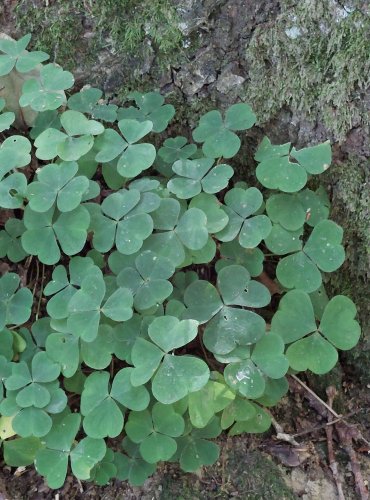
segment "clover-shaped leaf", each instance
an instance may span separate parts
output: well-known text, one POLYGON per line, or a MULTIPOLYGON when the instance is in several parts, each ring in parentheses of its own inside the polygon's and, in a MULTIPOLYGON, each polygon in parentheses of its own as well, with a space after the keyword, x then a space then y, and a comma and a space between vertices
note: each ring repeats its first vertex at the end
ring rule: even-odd
POLYGON ((193 198, 189 204, 189 208, 197 208, 201 210, 206 215, 207 221, 206 225, 208 233, 217 233, 223 229, 227 225, 228 221, 228 217, 219 202, 216 196, 210 194, 202 193, 193 198))
MULTIPOLYGON (((281 284, 288 288, 294 288, 301 289, 309 293, 318 289, 322 282, 320 270, 327 272, 331 272, 339 268, 344 261, 345 256, 344 249, 341 243, 343 231, 337 224, 332 221, 326 220, 321 220, 314 228, 303 249, 280 260, 276 270, 276 275, 281 284)), ((293 236, 286 230, 284 237, 289 239, 293 236)), ((298 237, 297 233, 293 238, 298 237)), ((279 232, 283 235, 284 231, 279 232)))
POLYGON ((159 196, 153 193, 141 193, 135 189, 128 190, 124 189, 108 196, 103 202, 101 207, 102 213, 93 217, 92 225, 94 233, 93 242, 94 248, 101 252, 105 252, 111 249, 114 244, 121 253, 128 255, 136 253, 142 246, 145 239, 149 237, 153 230, 153 221, 149 213, 153 212, 160 204, 160 200, 159 196))
POLYGON ((210 380, 200 391, 191 393, 188 397, 188 404, 190 420, 193 426, 199 428, 204 428, 211 420, 215 414, 223 410, 234 400, 235 394, 222 382, 210 380))
POLYGON ((122 481, 129 480, 130 484, 137 486, 142 485, 145 481, 155 470, 157 464, 150 464, 142 459, 139 448, 139 444, 135 444, 127 437, 122 441, 122 446, 128 455, 128 456, 121 453, 116 453, 115 458, 115 464, 117 468, 117 478, 122 481))
POLYGON ((258 405, 251 403, 251 404, 255 409, 255 413, 253 417, 247 420, 241 421, 237 421, 229 431, 229 436, 233 436, 247 432, 256 434, 266 432, 269 428, 271 424, 271 417, 269 413, 263 409, 258 405))
POLYGON ((27 321, 31 314, 32 300, 33 302, 32 292, 26 288, 21 288, 17 290, 20 283, 20 279, 18 275, 13 273, 5 273, 0 279, 0 332, 4 329, 6 325, 19 325, 27 321))
POLYGON ((54 64, 48 64, 41 67, 39 79, 33 78, 26 80, 22 88, 22 94, 19 101, 21 107, 29 106, 36 111, 42 112, 48 110, 54 110, 58 108, 66 102, 65 90, 73 86, 74 82, 73 76, 70 72, 66 71, 54 64))
POLYGON ((203 190, 206 193, 213 194, 218 192, 225 188, 233 174, 233 169, 229 165, 223 164, 219 164, 213 167, 213 160, 209 158, 201 158, 194 160, 178 160, 173 164, 172 169, 177 175, 172 178, 167 184, 167 188, 180 199, 185 199, 192 198, 198 194, 203 190))
POLYGON ((158 230, 147 239, 143 246, 143 250, 151 250, 158 255, 165 257, 171 260, 174 266, 178 267, 184 262, 186 256, 184 247, 193 251, 201 250, 206 245, 208 241, 207 218, 204 212, 198 208, 192 207, 187 210, 179 217, 181 208, 180 204, 177 200, 169 198, 161 200, 159 208, 151 214, 154 222, 154 229, 158 230))
POLYGON ((260 162, 256 170, 256 176, 263 186, 272 189, 278 189, 289 194, 300 190, 306 185, 307 179, 307 174, 318 174, 324 172, 329 166, 331 162, 331 152, 330 143, 327 142, 298 151, 294 148, 289 152, 289 144, 283 146, 288 146, 288 148, 283 147, 279 150, 272 146, 267 138, 262 145, 263 154, 257 154, 256 157, 260 162), (291 162, 289 155, 299 162, 291 162))
POLYGON ((162 147, 158 150, 158 154, 161 159, 165 162, 169 164, 173 164, 176 160, 185 160, 189 158, 194 155, 197 150, 197 146, 193 144, 187 144, 187 140, 184 136, 179 136, 175 138, 169 138, 165 140, 162 147))
POLYGON ((271 223, 269 218, 264 215, 257 215, 251 216, 259 210, 263 202, 263 198, 261 192, 256 188, 251 187, 246 190, 239 188, 234 188, 227 192, 225 196, 225 207, 223 207, 229 218, 229 222, 225 228, 217 234, 217 239, 224 242, 228 242, 233 240, 238 237, 239 244, 245 248, 252 248, 257 247, 261 240, 267 237, 271 230, 271 223))
POLYGON ((234 305, 253 305, 253 307, 260 307, 267 304, 270 300, 270 295, 266 288, 261 284, 250 280, 250 275, 244 267, 235 265, 223 268, 218 275, 218 287, 222 296, 221 298, 216 288, 208 282, 201 280, 196 281, 189 285, 184 294, 184 302, 188 308, 183 317, 193 318, 202 323, 208 322, 203 337, 204 345, 215 354, 228 354, 239 345, 249 345, 254 343, 263 336, 265 329, 265 323, 262 317, 251 311, 229 306, 234 305), (250 291, 246 291, 246 287, 250 287, 250 291))
POLYGON ((6 256, 12 262, 20 262, 25 258, 27 254, 24 250, 21 244, 20 238, 23 233, 25 229, 23 221, 14 218, 10 218, 5 222, 4 230, 0 231, 0 257, 2 258, 6 256))
POLYGON ((104 134, 96 141, 96 147, 99 151, 96 156, 97 161, 106 163, 111 161, 119 156, 117 164, 117 172, 121 177, 131 178, 135 177, 153 164, 156 154, 155 148, 152 144, 146 143, 135 144, 152 130, 153 125, 151 121, 145 121, 141 122, 133 119, 123 119, 118 122, 119 128, 124 138, 115 131, 111 129, 105 130, 104 134))
POLYGON ((69 109, 90 114, 93 119, 100 119, 109 122, 114 122, 117 117, 117 106, 112 104, 103 104, 100 102, 103 94, 101 90, 94 88, 88 87, 81 90, 81 91, 72 95, 68 100, 68 105, 69 109))
POLYGON ((225 408, 222 413, 221 420, 221 425, 222 429, 227 429, 235 422, 245 421, 250 419, 254 417, 256 413, 255 405, 239 396, 234 395, 234 399, 225 408))
POLYGON ((106 286, 101 271, 100 274, 96 273, 86 276, 81 283, 81 288, 71 298, 68 304, 69 316, 67 322, 69 330, 87 342, 93 341, 97 337, 101 313, 108 317, 114 321, 124 321, 130 319, 132 315, 133 296, 129 289, 125 288, 119 288, 111 294, 102 306, 103 300, 106 294, 106 286))
POLYGON ((256 118, 250 106, 244 103, 240 103, 231 106, 226 112, 224 120, 219 111, 211 111, 202 116, 197 127, 193 132, 193 139, 197 142, 204 143, 202 148, 205 156, 212 158, 224 157, 225 158, 230 158, 238 152, 241 143, 239 138, 234 132, 250 128, 255 122, 256 118))
POLYGON ((19 73, 26 73, 34 69, 39 64, 50 57, 45 52, 37 51, 29 52, 25 50, 31 38, 29 33, 17 41, 9 38, 4 38, 0 40, 0 51, 5 54, 0 56, 0 76, 4 76, 11 72, 14 67, 19 73))
POLYGON ((133 119, 142 122, 148 120, 153 123, 153 132, 159 133, 165 130, 169 122, 173 117, 175 113, 175 110, 173 106, 169 104, 164 104, 164 98, 157 92, 150 92, 145 94, 137 92, 133 92, 128 96, 134 100, 139 109, 132 106, 125 108, 120 108, 118 111, 118 120, 127 119, 133 119))
POLYGON ((104 133, 104 126, 95 120, 89 120, 81 113, 77 111, 69 110, 61 114, 60 121, 66 133, 60 131, 52 128, 46 130, 39 135, 35 141, 35 146, 37 147, 36 156, 41 159, 46 160, 52 159, 58 156, 65 161, 76 161, 88 153, 94 144, 94 136, 104 133))
POLYGON ((216 269, 218 273, 221 268, 227 265, 237 264, 245 267, 249 272, 252 277, 258 276, 262 273, 263 269, 264 254, 259 248, 247 249, 240 246, 236 240, 230 242, 222 243, 220 247, 220 251, 222 258, 216 262, 216 269))
POLYGON ((115 456, 114 451, 107 447, 106 453, 102 460, 91 470, 90 477, 94 482, 100 486, 107 485, 112 478, 117 476, 117 468, 114 462, 115 456))
POLYGON ((141 444, 139 448, 142 457, 149 463, 155 463, 159 461, 168 460, 173 456, 177 449, 177 445, 174 437, 180 436, 183 432, 185 427, 185 423, 181 415, 175 412, 172 406, 156 403, 153 407, 151 413, 147 410, 140 412, 131 412, 127 423, 125 429, 128 436, 133 442, 141 444))
POLYGON ((331 370, 339 357, 335 348, 345 350, 352 348, 358 341, 360 334, 360 326, 354 319, 356 312, 356 308, 351 300, 343 296, 337 296, 330 300, 324 310, 320 325, 316 327, 315 315, 309 295, 301 290, 294 290, 287 293, 280 302, 279 309, 275 314, 271 323, 271 331, 281 336, 285 343, 290 343, 286 355, 292 368, 298 371, 309 369, 316 374, 323 374, 331 370), (295 316, 291 312, 295 310, 295 316))
POLYGON ((83 195, 87 190, 89 186, 89 180, 84 176, 75 176, 78 170, 78 166, 76 162, 63 162, 59 164, 50 164, 43 167, 38 173, 37 180, 28 186, 27 193, 31 209, 36 212, 45 212, 51 208, 56 201, 58 210, 62 212, 68 212, 77 208, 81 201, 83 195))
POLYGON ((106 436, 115 437, 120 434, 123 428, 123 415, 122 411, 113 398, 110 397, 109 386, 109 373, 105 372, 94 372, 86 379, 81 397, 81 413, 85 417, 83 423, 84 429, 87 435, 94 438, 102 438, 106 436))
POLYGON ((52 279, 44 288, 44 295, 48 296, 53 295, 51 299, 48 300, 47 307, 48 314, 54 319, 62 319, 68 317, 68 304, 70 299, 76 292, 85 277, 90 274, 100 274, 99 270, 94 264, 91 258, 78 256, 71 259, 69 265, 69 279, 66 270, 63 265, 58 266, 53 270, 52 279))
POLYGON ((135 367, 131 375, 131 380, 134 386, 142 385, 154 376, 152 383, 152 393, 159 402, 166 404, 170 404, 183 398, 189 393, 201 389, 207 382, 209 378, 209 370, 206 364, 200 359, 190 356, 174 356, 166 354, 168 351, 186 344, 188 339, 194 338, 196 334, 196 322, 186 320, 181 322, 176 318, 167 316, 168 319, 157 318, 150 324, 148 332, 155 345, 142 338, 137 339, 131 353, 132 361, 135 367), (165 338, 163 330, 169 324, 176 325, 173 338, 169 340, 165 338), (163 346, 161 349, 157 345, 163 346))
POLYGON ((284 354, 284 343, 278 335, 270 333, 261 338, 250 352, 250 356, 242 361, 228 364, 224 370, 225 381, 233 388, 238 390, 242 395, 251 399, 255 399, 260 397, 265 393, 266 376, 275 379, 279 379, 285 375, 290 364, 284 354))
POLYGON ((250 307, 263 307, 270 303, 270 294, 267 288, 261 283, 257 281, 251 280, 251 276, 246 268, 239 265, 231 265, 220 270, 218 274, 218 288, 223 299, 224 305, 234 305, 250 307))
POLYGON ((219 424, 219 420, 216 416, 206 427, 199 429, 194 429, 188 434, 177 439, 178 450, 176 454, 179 460, 181 469, 187 472, 194 472, 204 465, 211 465, 215 463, 219 456, 219 446, 215 443, 207 440, 216 437, 221 433, 221 428, 219 424))
POLYGON ((58 262, 60 258, 60 251, 58 243, 65 254, 70 255, 74 255, 81 251, 86 241, 90 218, 88 211, 85 207, 79 206, 72 211, 60 213, 53 207, 42 213, 35 212, 27 205, 24 215, 24 222, 26 229, 21 238, 23 248, 31 255, 37 255, 41 262, 48 264, 54 264, 58 262))
POLYGON ((89 479, 91 470, 104 456, 106 452, 106 447, 103 439, 93 439, 89 437, 83 439, 75 445, 74 440, 80 426, 81 418, 79 414, 68 414, 54 424, 53 428, 44 439, 45 443, 45 448, 40 449, 37 453, 35 459, 35 464, 37 471, 45 477, 50 488, 60 488, 64 483, 67 472, 69 457, 71 461, 71 466, 73 474, 78 478, 82 480, 89 479))
POLYGON ((276 194, 269 197, 266 204, 266 211, 272 222, 278 223, 287 230, 292 231, 296 231, 302 227, 306 221, 309 226, 314 226, 319 222, 327 218, 329 211, 327 200, 321 198, 319 190, 316 192, 306 189, 298 193, 288 194, 276 194))

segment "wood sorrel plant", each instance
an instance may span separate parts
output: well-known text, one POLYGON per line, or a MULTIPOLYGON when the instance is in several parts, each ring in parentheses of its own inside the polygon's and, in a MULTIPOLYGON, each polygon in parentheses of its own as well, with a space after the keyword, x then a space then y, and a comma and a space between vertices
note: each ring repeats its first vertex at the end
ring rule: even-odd
POLYGON ((258 187, 232 182, 233 167, 228 163, 241 147, 237 132, 251 128, 256 118, 247 103, 234 104, 223 114, 214 110, 202 116, 192 135, 197 144, 188 144, 185 137, 167 138, 158 150, 152 145, 154 134, 163 132, 176 112, 157 92, 130 94, 133 105, 126 108, 104 103, 100 90, 89 87, 67 97, 66 91, 74 86, 73 76, 55 64, 45 63, 47 54, 26 51, 29 34, 18 41, 0 40, 0 79, 1 87, 0 208, 6 221, 0 235, 0 253, 10 269, 0 280, 0 369, 2 388, 0 407, 4 459, 11 467, 33 464, 52 489, 63 485, 69 467, 76 478, 106 484, 113 476, 139 486, 152 473, 159 461, 178 461, 185 472, 216 462, 220 450, 212 440, 225 430, 231 434, 265 432, 271 424, 267 407, 274 406, 288 391, 287 374, 308 370, 320 375, 329 372, 338 361, 338 350, 351 349, 359 340, 360 328, 355 320, 356 308, 349 298, 341 295, 328 299, 321 274, 335 271, 343 264, 342 229, 329 218, 329 201, 323 189, 312 189, 311 177, 326 171, 332 159, 329 142, 297 150, 289 144, 275 146, 265 137, 256 154, 258 187), (276 310, 271 305, 271 292, 275 295, 276 310))

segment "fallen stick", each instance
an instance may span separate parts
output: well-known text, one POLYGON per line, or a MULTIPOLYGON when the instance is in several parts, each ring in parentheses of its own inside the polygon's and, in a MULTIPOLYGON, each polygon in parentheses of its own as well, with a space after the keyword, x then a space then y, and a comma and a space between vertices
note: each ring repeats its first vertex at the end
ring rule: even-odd
MULTIPOLYGON (((334 480, 336 484, 338 495, 339 500, 346 500, 343 492, 341 479, 339 474, 338 465, 336 461, 333 443, 333 426, 330 425, 326 427, 326 432, 328 453, 328 457, 329 465, 333 475, 334 480)), ((331 408, 336 394, 336 390, 333 386, 327 387, 328 404, 331 408)), ((331 423, 333 421, 333 417, 330 412, 328 415, 328 423, 331 423)))

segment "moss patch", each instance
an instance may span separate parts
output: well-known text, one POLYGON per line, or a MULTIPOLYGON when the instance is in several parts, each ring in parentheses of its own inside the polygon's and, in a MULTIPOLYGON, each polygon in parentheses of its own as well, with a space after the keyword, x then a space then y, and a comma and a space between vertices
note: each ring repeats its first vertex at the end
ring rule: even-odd
POLYGON ((133 0, 102 0, 98 2, 90 0, 56 0, 45 5, 44 1, 40 2, 39 8, 35 8, 34 2, 27 0, 21 0, 18 4, 16 10, 16 19, 17 29, 22 33, 32 32, 32 37, 33 48, 47 51, 63 66, 68 69, 75 69, 78 54, 83 54, 83 64, 86 65, 95 58, 100 51, 106 49, 113 53, 121 53, 122 57, 137 56, 145 56, 146 50, 153 50, 161 54, 161 60, 167 61, 174 56, 181 44, 182 36, 178 26, 178 22, 175 8, 169 0, 144 0, 140 2, 133 0))
POLYGON ((368 162, 361 161, 358 157, 350 156, 348 160, 333 167, 332 171, 328 171, 326 182, 331 186, 332 194, 332 218, 338 222, 344 229, 344 243, 346 250, 346 261, 339 271, 330 277, 329 291, 333 293, 347 295, 353 299, 359 311, 359 317, 363 332, 363 337, 358 347, 344 355, 354 365, 356 372, 362 376, 365 382, 370 382, 370 306, 368 292, 368 283, 370 272, 370 229, 369 218, 370 196, 369 191, 370 179, 368 162))
POLYGON ((245 436, 244 439, 229 441, 223 445, 218 467, 211 467, 203 469, 201 478, 195 474, 187 475, 173 473, 167 473, 162 480, 162 492, 159 497, 160 500, 228 499, 237 498, 252 500, 271 499, 292 500, 296 497, 285 483, 281 469, 270 459, 258 450, 247 450, 245 436))
POLYGON ((281 13, 272 24, 258 26, 246 51, 246 57, 249 64, 249 81, 246 88, 248 97, 262 122, 266 121, 285 106, 312 116, 313 120, 320 118, 337 139, 342 139, 348 130, 360 123, 369 126, 369 115, 365 105, 361 104, 361 92, 370 85, 370 67, 369 63, 370 43, 370 17, 359 9, 342 7, 340 2, 333 0, 305 0, 301 2, 282 0, 281 5, 281 13))

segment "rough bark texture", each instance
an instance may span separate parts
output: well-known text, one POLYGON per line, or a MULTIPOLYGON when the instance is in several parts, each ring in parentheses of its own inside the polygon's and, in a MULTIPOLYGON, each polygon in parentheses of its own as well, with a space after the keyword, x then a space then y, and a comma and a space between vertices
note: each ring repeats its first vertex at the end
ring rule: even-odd
POLYGON ((259 119, 258 127, 245 138, 242 152, 238 155, 239 177, 253 179, 253 149, 265 133, 275 142, 292 141, 298 148, 330 138, 334 149, 334 163, 324 179, 332 197, 332 217, 344 227, 347 262, 327 283, 332 292, 348 294, 358 304, 364 335, 361 346, 350 354, 349 358, 361 376, 370 378, 370 338, 368 328, 370 316, 368 294, 370 232, 369 228, 370 86, 370 9, 367 0, 340 1, 331 0, 161 0, 20 0, 5 0, 0 10, 2 29, 13 37, 32 31, 34 47, 47 51, 64 67, 72 70, 77 77, 77 85, 94 84, 103 89, 109 99, 122 103, 129 90, 148 90, 159 89, 178 109, 177 120, 170 131, 188 131, 199 115, 212 108, 226 106, 241 100, 251 103, 259 119))

